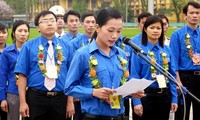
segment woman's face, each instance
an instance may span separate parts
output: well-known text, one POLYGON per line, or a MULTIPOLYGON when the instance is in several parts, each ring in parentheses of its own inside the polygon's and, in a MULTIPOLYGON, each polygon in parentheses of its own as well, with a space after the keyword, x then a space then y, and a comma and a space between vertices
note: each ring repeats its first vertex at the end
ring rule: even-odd
POLYGON ((29 34, 28 27, 24 24, 19 26, 18 26, 15 32, 14 33, 15 38, 16 42, 23 43, 25 43, 27 41, 29 34))
POLYGON ((167 29, 168 31, 169 24, 165 18, 163 18, 162 21, 163 21, 163 25, 164 35, 168 34, 167 33, 167 29))
POLYGON ((120 35, 122 31, 123 25, 123 20, 121 18, 117 19, 113 18, 114 19, 110 19, 109 22, 108 20, 106 24, 101 27, 100 28, 97 24, 97 30, 96 28, 97 33, 97 37, 96 39, 97 43, 101 43, 104 47, 110 47, 114 45, 120 35))
POLYGON ((160 22, 156 22, 156 23, 149 25, 145 30, 146 34, 147 32, 147 37, 149 41, 153 41, 157 40, 157 42, 160 37, 162 32, 162 27, 160 22))
POLYGON ((5 30, 0 30, 0 44, 4 44, 6 41, 8 37, 8 32, 5 28, 5 30))

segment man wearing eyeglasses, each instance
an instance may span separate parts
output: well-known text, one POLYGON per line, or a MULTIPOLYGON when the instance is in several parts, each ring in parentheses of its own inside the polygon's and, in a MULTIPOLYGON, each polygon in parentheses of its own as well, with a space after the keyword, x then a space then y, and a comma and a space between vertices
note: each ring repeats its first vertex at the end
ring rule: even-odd
POLYGON ((72 52, 71 47, 68 42, 64 42, 63 40, 59 40, 55 35, 57 27, 56 23, 57 19, 54 13, 50 11, 42 11, 36 16, 35 20, 35 24, 37 29, 42 35, 29 41, 23 46, 20 52, 19 56, 18 61, 15 68, 15 72, 19 77, 19 82, 18 86, 20 99, 20 114, 27 120, 65 120, 67 115, 66 112, 67 99, 63 92, 66 75, 71 59, 72 52))

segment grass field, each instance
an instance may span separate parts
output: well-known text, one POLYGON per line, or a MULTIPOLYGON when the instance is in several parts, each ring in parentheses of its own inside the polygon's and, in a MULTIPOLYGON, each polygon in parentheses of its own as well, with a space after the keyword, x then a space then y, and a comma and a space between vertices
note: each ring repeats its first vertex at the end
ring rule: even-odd
MULTIPOLYGON (((127 37, 130 38, 131 38, 136 35, 140 33, 140 30, 137 28, 124 28, 122 32, 122 35, 127 37)), ((29 40, 36 37, 40 35, 37 30, 36 28, 32 28, 30 29, 29 40)), ((11 29, 9 29, 9 36, 7 42, 8 45, 11 45, 12 44, 11 35, 10 37, 11 31, 11 29)), ((167 36, 170 37, 172 32, 177 29, 175 28, 169 28, 168 31, 167 36)), ((81 27, 79 31, 81 33, 83 33, 83 29, 81 27)))

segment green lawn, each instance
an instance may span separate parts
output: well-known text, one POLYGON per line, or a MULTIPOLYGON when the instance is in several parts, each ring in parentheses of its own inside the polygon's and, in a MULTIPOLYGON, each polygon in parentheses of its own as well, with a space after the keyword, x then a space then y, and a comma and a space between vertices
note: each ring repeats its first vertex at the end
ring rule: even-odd
MULTIPOLYGON (((137 28, 124 28, 122 32, 122 35, 127 37, 131 38, 136 35, 140 33, 140 30, 137 28)), ((39 36, 39 34, 36 28, 31 28, 30 31, 29 39, 35 38, 35 37, 39 36)), ((11 29, 9 29, 9 36, 7 42, 8 45, 11 45, 12 44, 11 35, 10 37, 11 32, 11 29)), ((177 29, 175 28, 169 28, 168 31, 167 36, 170 37, 172 32, 177 29)), ((81 27, 79 31, 81 33, 83 33, 83 29, 81 27)))

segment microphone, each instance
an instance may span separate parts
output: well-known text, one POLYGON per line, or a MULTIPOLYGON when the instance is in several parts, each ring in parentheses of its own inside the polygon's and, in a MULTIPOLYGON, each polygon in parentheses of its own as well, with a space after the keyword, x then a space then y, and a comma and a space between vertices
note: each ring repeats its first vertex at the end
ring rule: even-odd
POLYGON ((122 37, 124 38, 122 40, 124 44, 131 46, 134 50, 134 51, 138 53, 139 52, 145 55, 147 54, 141 49, 141 48, 131 41, 131 39, 126 37, 122 37))

